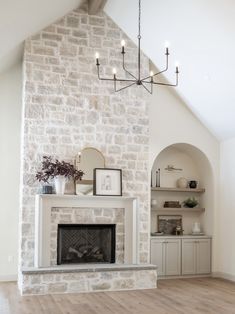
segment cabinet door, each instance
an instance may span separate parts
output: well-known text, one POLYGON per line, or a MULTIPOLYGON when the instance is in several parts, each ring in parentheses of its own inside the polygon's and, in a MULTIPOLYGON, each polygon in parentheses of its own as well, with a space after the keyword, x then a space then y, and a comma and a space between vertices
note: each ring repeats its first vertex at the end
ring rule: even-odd
POLYGON ((181 240, 177 239, 166 239, 165 246, 165 275, 167 276, 176 275, 180 275, 181 273, 181 240))
POLYGON ((183 239, 182 242, 182 275, 191 275, 196 274, 196 240, 194 239, 183 239))
POLYGON ((165 240, 158 240, 152 239, 151 242, 151 263, 158 266, 157 271, 158 276, 162 276, 165 275, 165 243, 164 245, 165 240))
POLYGON ((211 240, 209 239, 200 239, 198 240, 197 241, 197 274, 209 274, 211 271, 211 240))

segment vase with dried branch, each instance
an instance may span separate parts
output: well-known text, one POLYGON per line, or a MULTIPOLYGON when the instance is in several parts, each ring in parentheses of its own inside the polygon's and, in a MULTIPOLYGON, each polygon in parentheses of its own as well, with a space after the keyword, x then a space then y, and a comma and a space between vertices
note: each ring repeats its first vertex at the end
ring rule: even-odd
POLYGON ((49 183, 49 179, 54 179, 56 194, 64 194, 66 181, 69 179, 73 179, 75 181, 81 180, 84 173, 82 170, 77 170, 73 165, 69 163, 64 161, 60 161, 57 159, 53 159, 53 157, 51 156, 43 156, 43 158, 41 170, 36 173, 36 179, 40 182, 49 183))

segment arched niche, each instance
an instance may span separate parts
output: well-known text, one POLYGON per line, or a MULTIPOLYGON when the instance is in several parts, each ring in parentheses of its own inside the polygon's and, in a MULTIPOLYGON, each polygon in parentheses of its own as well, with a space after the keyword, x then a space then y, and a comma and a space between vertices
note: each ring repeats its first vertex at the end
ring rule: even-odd
POLYGON ((205 211, 200 212, 192 211, 166 212, 166 214, 178 214, 182 215, 185 234, 190 234, 194 222, 200 222, 203 231, 208 235, 213 235, 215 199, 214 190, 214 178, 211 164, 204 152, 203 152, 198 148, 190 144, 184 143, 175 143, 163 149, 156 157, 152 166, 152 183, 154 188, 156 181, 155 172, 160 168, 161 177, 160 184, 161 187, 176 187, 177 178, 184 177, 188 180, 198 180, 200 188, 205 188, 205 193, 177 192, 167 192, 151 191, 151 199, 156 199, 157 201, 156 208, 151 210, 151 231, 157 231, 157 214, 164 214, 164 210, 158 210, 158 208, 162 208, 164 201, 177 200, 182 203, 186 198, 194 196, 200 203, 200 207, 205 208, 205 211), (172 166, 183 170, 176 170, 170 171, 166 170, 168 165, 172 166))

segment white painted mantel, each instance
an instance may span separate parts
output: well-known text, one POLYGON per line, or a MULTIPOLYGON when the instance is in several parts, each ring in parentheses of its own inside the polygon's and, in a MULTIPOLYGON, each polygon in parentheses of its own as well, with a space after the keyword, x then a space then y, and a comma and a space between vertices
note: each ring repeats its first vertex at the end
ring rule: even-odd
POLYGON ((65 195, 36 195, 35 218, 35 267, 39 268, 42 267, 50 267, 50 245, 51 223, 51 208, 63 208, 67 207, 80 208, 124 208, 125 212, 125 237, 124 244, 125 248, 124 253, 124 264, 138 264, 138 212, 137 199, 132 197, 124 197, 116 196, 118 197, 106 196, 87 196, 65 195))

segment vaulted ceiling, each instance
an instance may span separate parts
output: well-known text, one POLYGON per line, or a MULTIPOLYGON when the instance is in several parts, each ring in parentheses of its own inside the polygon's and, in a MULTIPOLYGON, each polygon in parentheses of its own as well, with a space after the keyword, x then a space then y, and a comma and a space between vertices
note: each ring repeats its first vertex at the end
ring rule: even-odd
MULTIPOLYGON (((167 39, 170 43, 171 70, 166 76, 170 81, 174 81, 174 60, 180 61, 180 83, 176 91, 184 101, 204 124, 220 139, 235 137, 235 57, 235 43, 234 39, 235 29, 235 0, 142 0, 142 48, 158 68, 164 68, 164 43, 167 39)), ((132 39, 136 40, 137 26, 138 0, 109 0, 104 9, 111 17, 132 39)))
POLYGON ((70 11, 78 7, 82 0, 41 0, 9 0, 7 1, 0 1, 0 72, 2 72, 21 58, 23 46, 23 41, 28 37, 44 28, 70 11))
MULTIPOLYGON (((174 81, 174 60, 180 61, 180 83, 176 90, 184 102, 209 129, 220 139, 235 137, 235 89, 233 85, 235 64, 235 44, 233 40, 235 29, 235 0, 142 0, 142 49, 160 70, 164 65, 164 41, 170 42, 171 69, 165 77, 170 81, 174 81)), ((9 0, 0 2, 0 72, 19 59, 21 55, 22 43, 27 37, 45 27, 81 4, 82 0, 20 0, 9 0)), ((137 28, 138 0, 107 0, 104 10, 127 34, 131 38, 136 41, 137 28)), ((103 0, 91 0, 94 1, 103 2, 103 0)))

